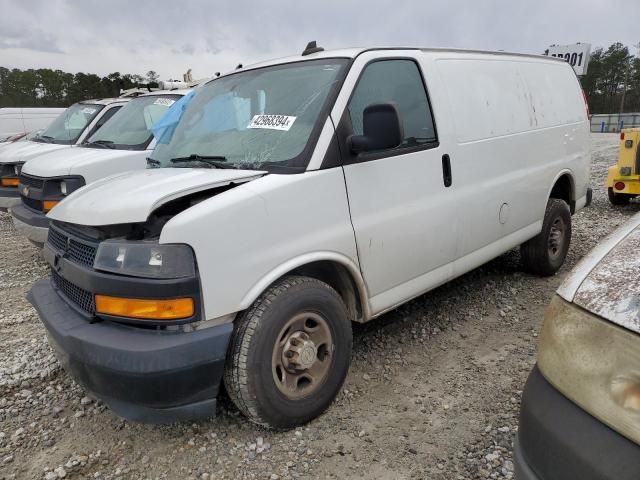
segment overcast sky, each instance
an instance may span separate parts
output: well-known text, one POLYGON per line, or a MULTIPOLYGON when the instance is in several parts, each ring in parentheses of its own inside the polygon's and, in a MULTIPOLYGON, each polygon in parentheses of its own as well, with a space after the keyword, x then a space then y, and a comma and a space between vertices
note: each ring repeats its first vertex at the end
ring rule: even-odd
POLYGON ((200 78, 244 64, 276 57, 301 53, 308 40, 315 40, 326 49, 354 46, 444 46, 540 53, 550 44, 589 42, 594 46, 607 46, 618 40, 630 46, 640 42, 640 0, 370 0, 366 1, 330 0, 272 0, 268 2, 237 0, 154 0, 0 0, 0 66, 23 68, 50 68, 104 75, 113 72, 145 74, 150 69, 156 70, 162 79, 179 78, 189 68, 193 69, 194 78, 200 78))

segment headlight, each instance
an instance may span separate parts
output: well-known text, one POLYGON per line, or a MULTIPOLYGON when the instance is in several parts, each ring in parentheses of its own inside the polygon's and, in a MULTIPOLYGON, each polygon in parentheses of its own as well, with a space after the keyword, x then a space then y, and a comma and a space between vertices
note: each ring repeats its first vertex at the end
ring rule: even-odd
POLYGON ((23 164, 24 163, 19 163, 21 164, 15 164, 14 167, 14 173, 17 177, 18 176, 20 175, 23 164))
POLYGON ((547 310, 538 348, 538 365, 545 378, 563 394, 583 409, 635 443, 640 444, 640 335, 613 324, 574 305, 565 301, 556 295, 547 310))
POLYGON ((59 180, 58 186, 60 193, 65 196, 72 193, 78 189, 85 185, 85 181, 83 177, 77 176, 72 176, 59 180))
POLYGON ((131 241, 103 241, 99 246, 94 262, 94 268, 98 270, 139 277, 164 279, 190 277, 195 275, 195 259, 190 246, 173 244, 162 245, 155 242, 131 241))

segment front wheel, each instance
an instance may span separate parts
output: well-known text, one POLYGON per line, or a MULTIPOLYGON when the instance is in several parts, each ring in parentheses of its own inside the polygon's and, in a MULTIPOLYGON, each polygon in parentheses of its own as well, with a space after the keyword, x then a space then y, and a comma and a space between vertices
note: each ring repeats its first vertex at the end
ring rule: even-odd
POLYGON ((535 237, 521 245, 521 256, 524 268, 529 272, 543 276, 549 276, 555 274, 563 264, 568 251, 571 239, 571 216, 569 207, 565 201, 558 199, 550 198, 547 204, 541 232, 535 237))
POLYGON ((309 277, 289 276, 271 285, 237 321, 227 358, 224 380, 230 398, 243 414, 255 423, 272 428, 291 428, 307 422, 321 414, 332 402, 341 388, 349 369, 352 344, 352 334, 346 306, 337 292, 324 282, 309 277))
POLYGON ((615 193, 612 187, 608 187, 608 197, 611 204, 616 206, 627 205, 633 197, 632 195, 626 194, 615 193))

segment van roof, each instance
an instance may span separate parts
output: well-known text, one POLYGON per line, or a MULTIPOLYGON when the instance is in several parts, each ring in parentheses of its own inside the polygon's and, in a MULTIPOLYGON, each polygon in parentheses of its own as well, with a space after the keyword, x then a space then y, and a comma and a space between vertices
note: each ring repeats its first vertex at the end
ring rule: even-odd
MULTIPOLYGON (((78 102, 84 104, 90 104, 109 105, 113 103, 124 103, 128 102, 137 97, 117 97, 113 98, 91 99, 78 102)), ((191 91, 191 89, 176 89, 172 90, 160 90, 152 91, 138 96, 140 97, 145 96, 150 96, 166 94, 172 94, 185 95, 191 91)))
POLYGON ((137 98, 149 96, 153 96, 169 94, 185 95, 189 93, 192 89, 190 88, 186 88, 188 89, 183 89, 161 90, 157 90, 142 94, 137 97, 133 98, 137 98))
POLYGON ((433 48, 411 47, 376 47, 372 48, 350 48, 330 50, 326 50, 306 55, 299 55, 279 58, 248 65, 242 69, 252 69, 266 66, 314 59, 343 57, 344 58, 355 58, 363 53, 371 51, 395 50, 416 51, 439 53, 474 54, 504 56, 532 58, 531 59, 565 62, 562 59, 541 55, 500 51, 479 50, 450 48, 433 48))
POLYGON ((93 99, 83 100, 77 103, 87 104, 90 104, 107 105, 118 102, 126 102, 130 100, 129 98, 121 98, 115 97, 117 98, 113 98, 93 99))

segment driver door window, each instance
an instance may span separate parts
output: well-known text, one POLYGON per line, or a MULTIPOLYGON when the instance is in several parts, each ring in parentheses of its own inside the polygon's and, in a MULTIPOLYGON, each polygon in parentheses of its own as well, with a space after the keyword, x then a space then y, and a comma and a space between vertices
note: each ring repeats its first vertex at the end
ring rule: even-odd
POLYGON ((433 144, 437 142, 437 137, 427 93, 417 64, 411 60, 385 60, 371 63, 364 70, 359 80, 349 103, 348 107, 354 135, 363 135, 363 112, 366 107, 373 104, 392 102, 397 107, 404 130, 404 140, 397 149, 433 144))
POLYGON ((87 134, 85 138, 88 139, 106 123, 122 106, 115 106, 106 111, 98 120, 95 125, 92 129, 89 134, 87 134))

